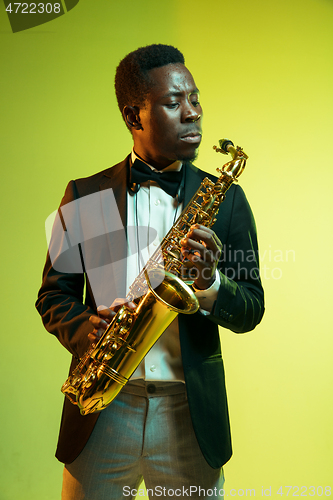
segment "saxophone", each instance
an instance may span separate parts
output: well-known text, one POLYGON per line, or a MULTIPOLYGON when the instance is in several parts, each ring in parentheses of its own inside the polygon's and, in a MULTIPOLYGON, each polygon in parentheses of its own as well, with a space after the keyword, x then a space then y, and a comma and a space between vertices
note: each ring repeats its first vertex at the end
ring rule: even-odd
POLYGON ((215 183, 207 178, 203 180, 198 190, 163 240, 160 247, 150 258, 131 286, 126 299, 135 303, 137 308, 131 309, 124 305, 118 311, 97 343, 92 345, 80 360, 78 364, 60 389, 74 405, 78 405, 82 415, 100 411, 108 406, 118 394, 147 353, 178 314, 193 314, 199 309, 198 301, 190 286, 194 281, 181 256, 181 247, 180 242, 192 225, 198 223, 210 228, 214 224, 219 208, 225 197, 226 192, 242 173, 248 157, 239 145, 235 148, 229 139, 220 139, 218 148, 214 146, 215 151, 231 155, 232 160, 216 170, 221 174, 215 183))

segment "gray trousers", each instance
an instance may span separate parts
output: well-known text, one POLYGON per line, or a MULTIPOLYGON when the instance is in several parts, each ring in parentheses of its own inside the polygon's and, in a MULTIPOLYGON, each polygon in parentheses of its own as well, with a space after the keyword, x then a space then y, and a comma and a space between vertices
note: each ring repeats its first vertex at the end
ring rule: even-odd
POLYGON ((188 498, 201 500, 223 498, 224 475, 222 469, 213 469, 207 464, 198 445, 191 422, 184 383, 166 383, 135 381, 127 384, 122 391, 107 409, 102 411, 93 432, 81 454, 72 463, 65 466, 63 480, 62 500, 123 500, 143 496, 143 485, 139 485, 144 478, 150 500, 156 498, 188 498))

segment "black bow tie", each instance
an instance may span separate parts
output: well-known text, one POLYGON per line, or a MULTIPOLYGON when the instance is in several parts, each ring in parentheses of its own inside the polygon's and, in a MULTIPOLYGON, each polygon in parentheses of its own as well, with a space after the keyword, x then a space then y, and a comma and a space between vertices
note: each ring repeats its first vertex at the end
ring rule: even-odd
POLYGON ((131 168, 131 184, 140 184, 149 180, 153 180, 154 182, 158 183, 161 188, 168 194, 173 197, 177 196, 182 179, 183 171, 174 171, 158 172, 153 170, 147 165, 143 162, 137 159, 136 159, 133 164, 131 168))

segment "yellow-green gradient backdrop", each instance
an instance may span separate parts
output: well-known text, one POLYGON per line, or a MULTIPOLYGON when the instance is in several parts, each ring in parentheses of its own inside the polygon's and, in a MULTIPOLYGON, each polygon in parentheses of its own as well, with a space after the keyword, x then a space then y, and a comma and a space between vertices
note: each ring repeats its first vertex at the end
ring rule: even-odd
POLYGON ((288 495, 285 486, 305 486, 309 489, 289 492, 310 497, 312 487, 333 486, 332 431, 332 295, 331 234, 333 70, 333 2, 329 0, 190 0, 139 1, 82 0, 72 11, 45 25, 13 34, 2 3, 0 7, 1 81, 1 309, 2 328, 0 500, 55 500, 60 498, 62 466, 53 458, 62 406, 61 384, 66 379, 70 355, 44 330, 34 305, 46 252, 44 221, 57 207, 68 180, 94 173, 124 159, 132 144, 118 111, 113 89, 114 70, 122 56, 139 46, 154 43, 167 43, 180 47, 201 91, 204 111, 204 136, 197 165, 211 172, 224 161, 211 147, 224 135, 244 147, 250 158, 240 182, 246 192, 257 220, 267 311, 261 324, 254 332, 238 336, 224 329, 221 333, 226 370, 234 450, 234 456, 225 467, 227 493, 246 497, 246 489, 254 488, 258 498, 271 486, 271 498, 282 498, 277 492, 282 485, 283 498, 288 495))

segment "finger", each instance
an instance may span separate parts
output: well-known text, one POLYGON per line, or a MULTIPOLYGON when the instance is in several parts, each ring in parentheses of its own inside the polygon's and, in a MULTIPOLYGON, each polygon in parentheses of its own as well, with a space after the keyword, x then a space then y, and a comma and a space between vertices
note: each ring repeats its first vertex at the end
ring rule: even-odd
POLYGON ((107 308, 104 306, 100 306, 97 308, 98 316, 99 318, 106 321, 107 323, 111 323, 110 322, 115 315, 117 313, 115 312, 109 308, 107 308))
POLYGON ((106 330, 99 329, 101 330, 97 330, 95 329, 94 331, 88 334, 88 337, 91 342, 93 342, 93 343, 98 341, 105 331, 106 330))
POLYGON ((195 254, 191 253, 187 255, 187 257, 188 261, 199 271, 200 274, 204 269, 208 270, 205 272, 214 273, 217 265, 216 261, 212 258, 209 258, 209 253, 207 250, 207 254, 208 258, 207 257, 205 261, 201 256, 202 255, 198 255, 197 252, 195 254))
POLYGON ((215 232, 210 229, 200 225, 191 226, 190 230, 185 237, 191 238, 190 239, 198 241, 204 244, 205 247, 215 252, 221 252, 222 248, 222 244, 215 232))
POLYGON ((102 318, 98 316, 90 316, 89 320, 92 324, 96 330, 101 329, 105 330, 107 327, 109 323, 109 321, 102 318))
MULTIPOLYGON (((210 280, 215 273, 217 267, 218 261, 214 259, 212 252, 203 247, 203 255, 197 251, 192 251, 190 252, 184 248, 181 253, 185 256, 189 263, 193 266, 198 270, 199 276, 203 275, 208 276, 210 280)), ((186 267, 191 267, 187 265, 186 267)))
POLYGON ((124 305, 132 309, 136 307, 136 304, 132 302, 128 302, 128 300, 123 298, 118 298, 114 300, 109 309, 116 312, 124 305))
POLYGON ((183 263, 183 265, 186 265, 186 267, 191 267, 197 263, 199 261, 203 261, 201 253, 197 251, 191 250, 187 248, 182 248, 181 251, 181 259, 183 263))
POLYGON ((213 263, 217 261, 220 254, 218 250, 215 252, 207 248, 206 246, 199 242, 190 238, 185 238, 184 243, 187 246, 182 246, 181 251, 183 256, 187 258, 192 262, 196 262, 196 258, 205 262, 213 263), (192 256, 191 258, 188 256, 192 256))
POLYGON ((202 234, 204 237, 205 233, 207 235, 216 236, 215 232, 212 229, 202 225, 198 224, 193 224, 195 225, 191 225, 189 230, 188 233, 195 233, 202 234))
POLYGON ((99 338, 105 330, 106 330, 112 319, 116 314, 116 313, 125 302, 127 307, 131 309, 135 309, 137 305, 133 302, 126 303, 125 299, 116 299, 112 304, 110 308, 105 307, 107 306, 102 305, 97 308, 98 316, 94 315, 90 316, 89 320, 94 327, 94 331, 87 335, 92 342, 99 338))
POLYGON ((208 243, 213 242, 218 245, 222 247, 222 244, 215 232, 210 228, 208 228, 202 225, 196 224, 191 226, 189 232, 189 236, 193 239, 200 239, 208 243))

